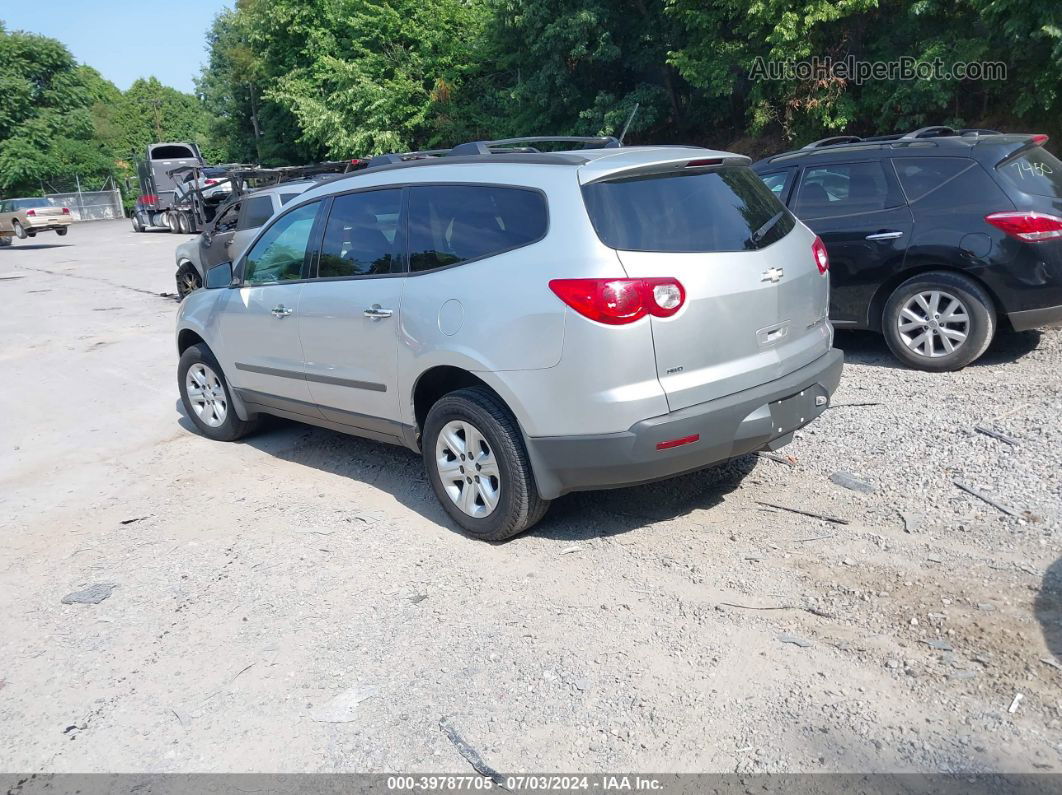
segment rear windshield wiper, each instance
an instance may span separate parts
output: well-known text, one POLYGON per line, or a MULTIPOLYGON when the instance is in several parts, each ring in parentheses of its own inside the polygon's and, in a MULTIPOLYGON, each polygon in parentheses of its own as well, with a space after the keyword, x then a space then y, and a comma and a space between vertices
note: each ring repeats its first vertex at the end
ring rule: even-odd
POLYGON ((760 242, 766 235, 785 215, 785 210, 782 210, 771 218, 751 235, 750 241, 755 244, 760 242))

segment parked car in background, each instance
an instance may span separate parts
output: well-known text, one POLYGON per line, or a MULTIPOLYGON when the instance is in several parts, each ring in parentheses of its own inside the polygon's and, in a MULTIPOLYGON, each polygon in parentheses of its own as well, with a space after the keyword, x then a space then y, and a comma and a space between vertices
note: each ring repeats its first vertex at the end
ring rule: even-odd
POLYGON ((908 366, 931 371, 959 370, 982 355, 999 329, 1026 330, 1062 322, 1062 162, 1043 148, 1048 136, 932 127, 905 134, 863 139, 853 136, 832 137, 758 162, 753 166, 770 189, 825 241, 831 264, 831 321, 839 328, 869 329, 883 333, 892 352, 908 366))
POLYGON ((67 234, 71 223, 70 209, 66 207, 53 205, 45 198, 15 198, 0 201, 0 246, 10 246, 14 237, 22 239, 35 237, 39 232, 54 231, 58 235, 63 236, 67 234))
POLYGON ((281 207, 317 183, 314 179, 284 183, 243 195, 220 207, 204 232, 176 247, 176 281, 178 296, 182 300, 192 291, 202 286, 206 270, 220 263, 236 259, 260 227, 281 207))
POLYGON ((232 193, 232 183, 226 177, 228 169, 221 166, 206 166, 199 170, 198 178, 194 172, 187 173, 184 177, 177 180, 175 186, 175 202, 179 203, 187 200, 188 195, 197 186, 204 201, 219 200, 232 193))
POLYGON ((262 413, 283 416, 419 451, 439 502, 458 525, 477 539, 502 540, 538 522, 552 499, 570 491, 615 487, 671 477, 757 450, 779 448, 826 409, 843 367, 827 317, 829 265, 823 243, 776 200, 739 155, 689 147, 621 147, 614 139, 560 139, 583 149, 539 153, 532 138, 463 144, 445 153, 381 156, 363 172, 331 179, 290 202, 259 231, 245 252, 206 271, 205 285, 182 302, 177 315, 178 383, 184 410, 203 436, 232 441, 252 431, 262 413))

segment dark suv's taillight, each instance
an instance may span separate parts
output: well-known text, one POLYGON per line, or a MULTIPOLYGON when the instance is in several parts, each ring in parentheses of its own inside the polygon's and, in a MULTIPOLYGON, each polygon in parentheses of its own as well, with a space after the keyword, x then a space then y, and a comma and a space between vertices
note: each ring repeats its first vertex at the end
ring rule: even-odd
POLYGON ((1032 211, 1007 211, 994 213, 985 216, 985 221, 1012 236, 1026 242, 1041 242, 1058 239, 1062 239, 1062 218, 1049 214, 1032 211))

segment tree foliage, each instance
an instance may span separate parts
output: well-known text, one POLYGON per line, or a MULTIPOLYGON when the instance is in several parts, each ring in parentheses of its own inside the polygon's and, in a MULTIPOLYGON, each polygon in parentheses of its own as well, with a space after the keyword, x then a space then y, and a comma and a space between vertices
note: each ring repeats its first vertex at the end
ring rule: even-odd
POLYGON ((241 0, 215 19, 206 39, 208 61, 197 82, 198 97, 182 94, 149 77, 122 93, 89 67, 79 66, 60 43, 36 35, 0 30, 0 191, 22 191, 78 174, 85 177, 129 174, 130 155, 154 139, 194 140, 211 160, 286 164, 418 148, 445 147, 464 140, 536 134, 617 134, 636 105, 638 110, 628 137, 633 142, 689 142, 732 148, 755 154, 842 131, 869 135, 935 124, 1044 131, 1062 136, 1062 6, 1057 0, 241 0), (1007 67, 1006 80, 882 80, 861 82, 839 77, 752 79, 757 61, 797 61, 814 57, 868 61, 1002 61, 1007 67))
POLYGON ((0 160, 0 191, 4 195, 37 194, 46 189, 69 190, 80 180, 86 186, 99 186, 107 177, 126 178, 133 173, 133 154, 143 152, 147 143, 158 140, 185 140, 198 142, 207 157, 222 157, 224 149, 213 145, 209 137, 209 117, 199 99, 163 85, 155 78, 139 79, 124 93, 90 67, 79 65, 62 43, 46 37, 17 31, 8 31, 0 24, 0 160))

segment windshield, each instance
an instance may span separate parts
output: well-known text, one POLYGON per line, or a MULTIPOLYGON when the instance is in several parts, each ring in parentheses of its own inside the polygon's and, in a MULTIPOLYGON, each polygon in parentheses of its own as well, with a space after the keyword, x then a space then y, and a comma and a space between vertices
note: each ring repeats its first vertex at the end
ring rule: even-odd
POLYGON ((1018 157, 1005 161, 996 168, 1011 184, 1024 193, 1054 198, 1062 198, 1062 161, 1041 147, 1034 147, 1021 153, 1018 157))
POLYGON ((744 167, 725 167, 717 170, 675 174, 671 173, 604 181, 584 186, 583 193, 589 215, 600 238, 607 245, 618 250, 668 252, 713 252, 754 250, 768 246, 788 234, 795 227, 795 220, 754 172, 744 167))

